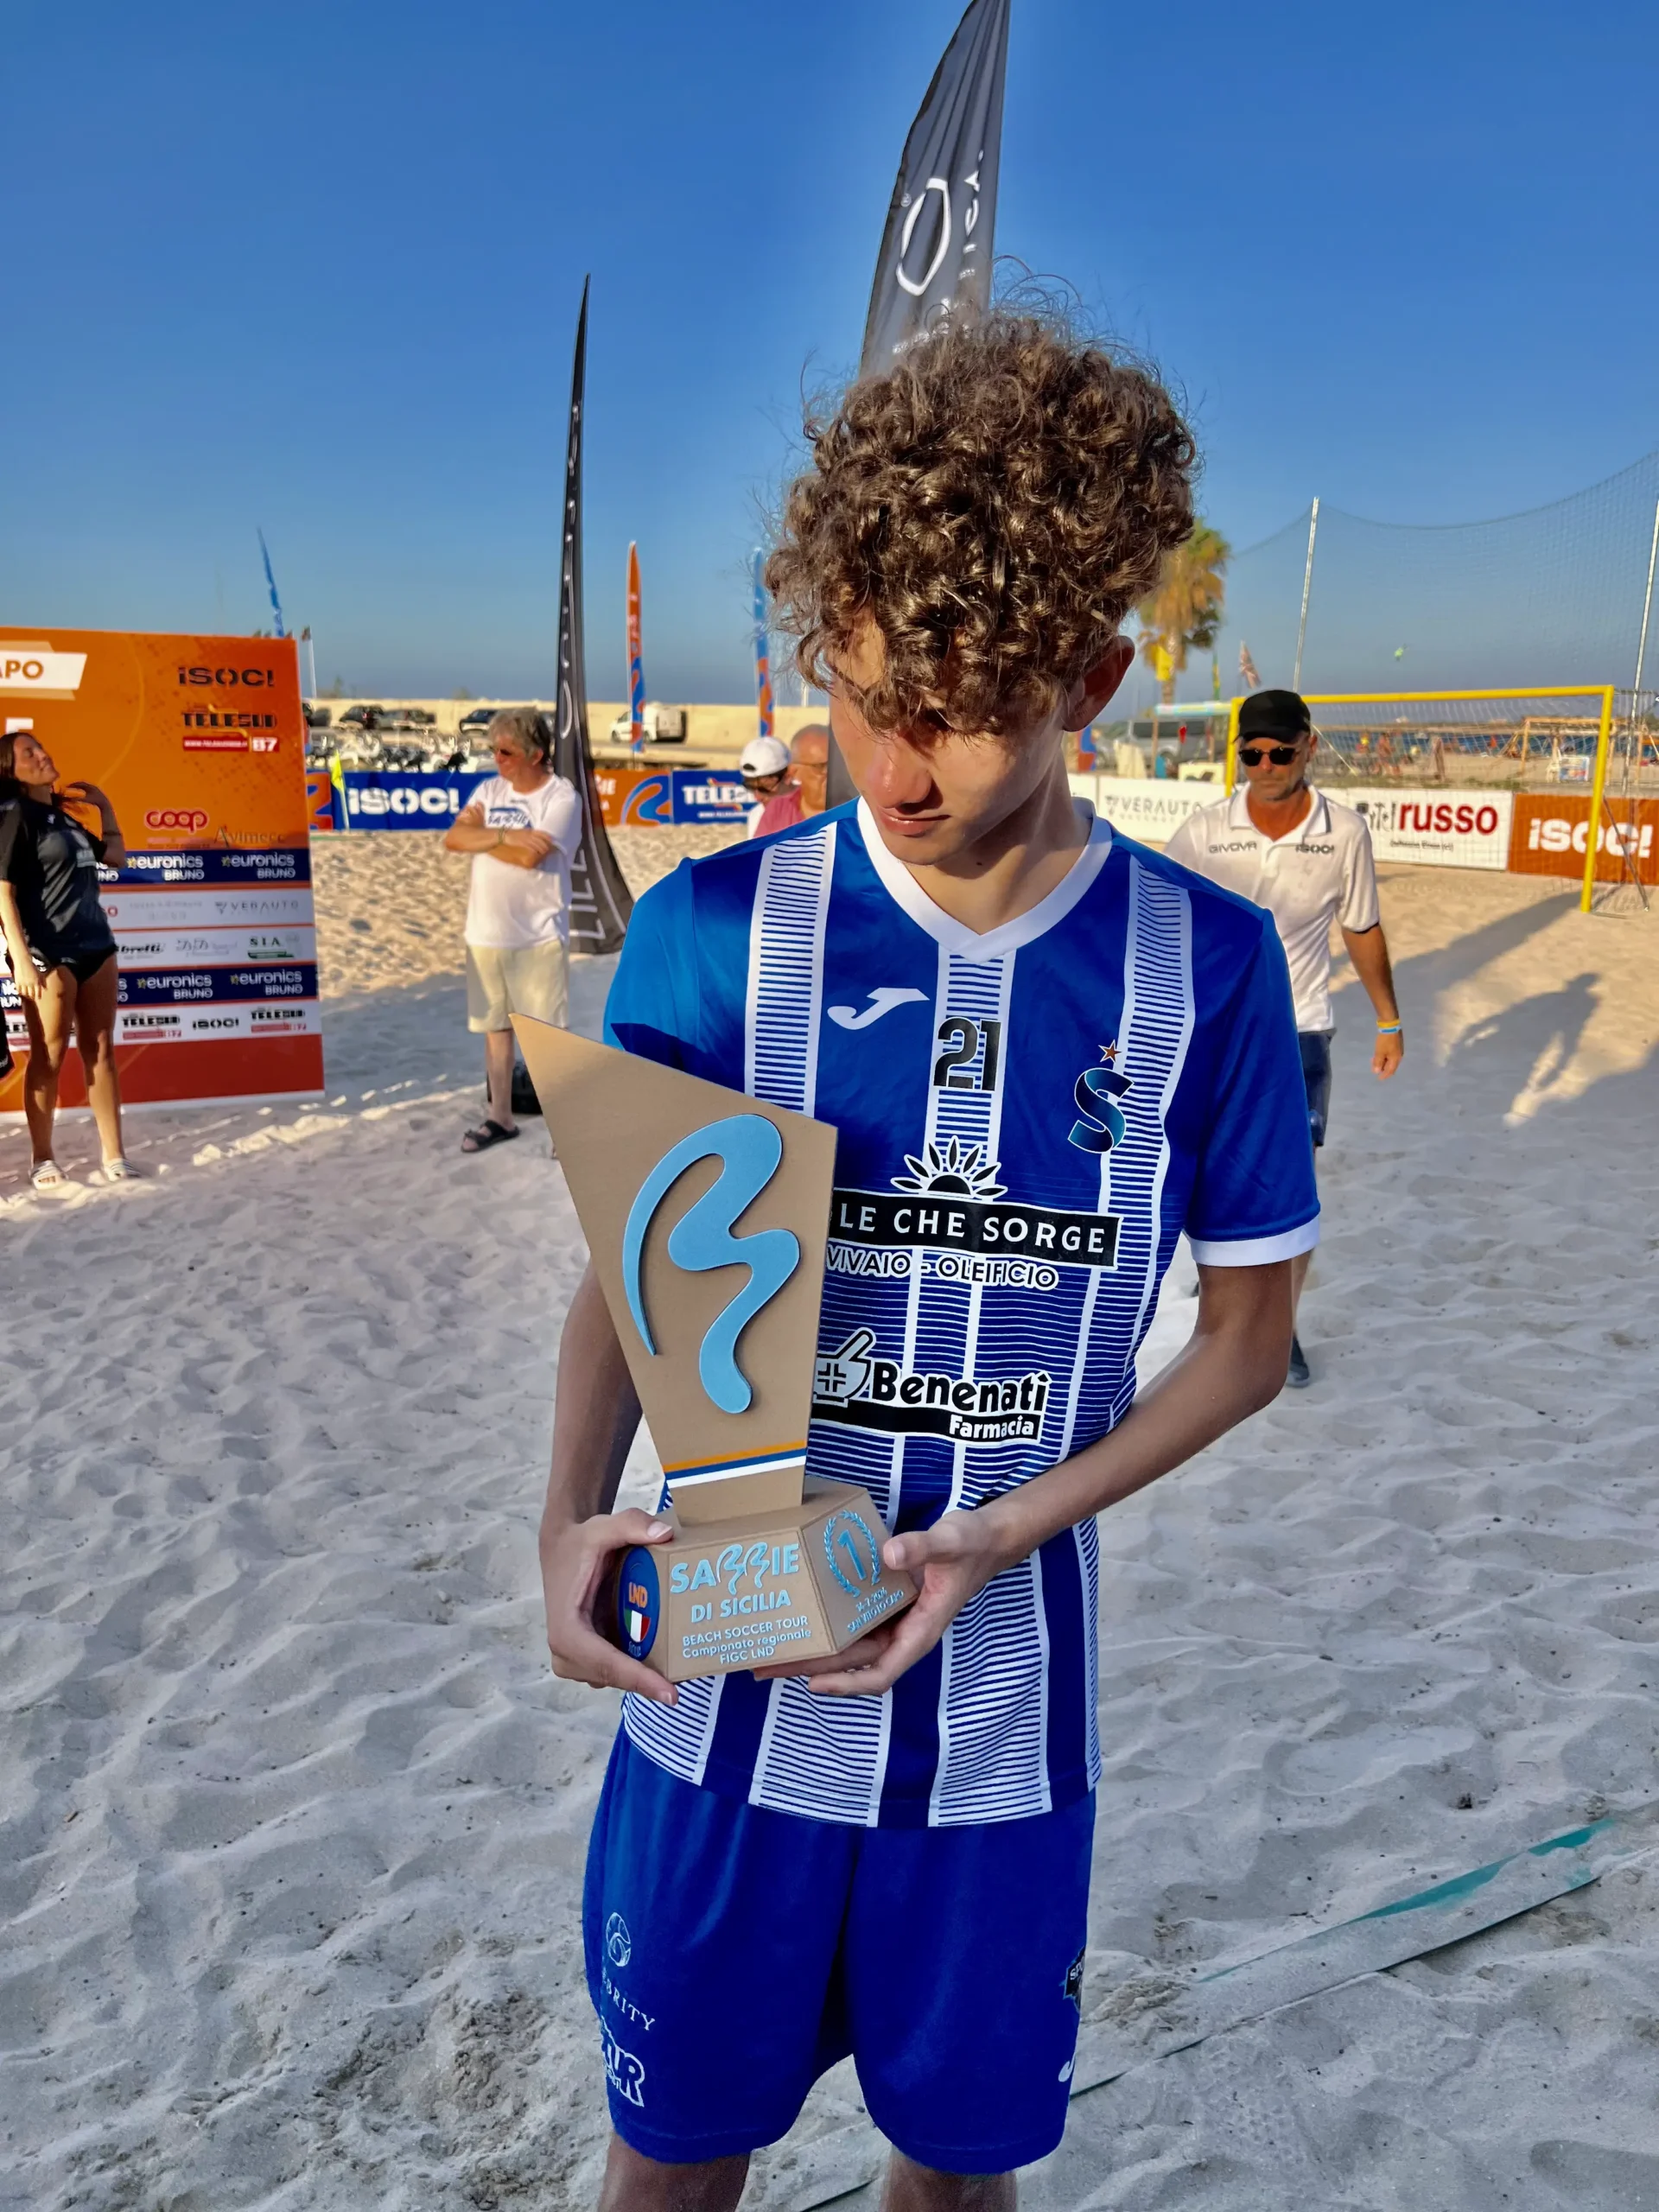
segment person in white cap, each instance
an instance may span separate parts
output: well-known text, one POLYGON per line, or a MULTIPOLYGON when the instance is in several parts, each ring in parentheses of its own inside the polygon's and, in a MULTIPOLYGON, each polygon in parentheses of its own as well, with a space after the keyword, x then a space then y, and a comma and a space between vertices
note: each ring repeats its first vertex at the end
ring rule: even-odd
POLYGON ((791 761, 788 750, 779 738, 770 734, 755 737, 745 747, 740 757, 739 767, 745 786, 756 803, 747 810, 747 835, 753 837, 766 804, 781 788, 791 761))

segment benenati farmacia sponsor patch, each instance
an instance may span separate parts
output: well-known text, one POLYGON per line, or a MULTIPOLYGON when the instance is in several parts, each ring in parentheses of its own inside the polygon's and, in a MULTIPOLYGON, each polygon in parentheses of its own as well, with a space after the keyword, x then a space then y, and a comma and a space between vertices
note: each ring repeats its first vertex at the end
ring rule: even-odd
POLYGON ((816 1363, 812 1418, 882 1432, 930 1434, 970 1445, 1034 1440, 1039 1435, 1052 1379, 1046 1370, 1030 1370, 1018 1376, 978 1381, 938 1372, 904 1369, 896 1362, 870 1357, 876 1343, 873 1331, 855 1330, 834 1352, 820 1356, 816 1363))

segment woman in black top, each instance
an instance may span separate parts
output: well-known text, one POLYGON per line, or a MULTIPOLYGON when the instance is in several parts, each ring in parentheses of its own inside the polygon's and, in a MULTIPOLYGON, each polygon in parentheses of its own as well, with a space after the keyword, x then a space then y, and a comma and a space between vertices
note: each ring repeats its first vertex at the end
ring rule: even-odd
POLYGON ((30 1053, 24 1075, 24 1103, 35 1160, 30 1179, 37 1190, 59 1189, 66 1179, 53 1157, 53 1134, 61 1065, 73 1032, 83 1058, 88 1095, 101 1141, 105 1179, 126 1179, 137 1173, 124 1159, 114 1048, 118 986, 115 941, 99 898, 98 863, 120 866, 126 856, 122 834, 109 800, 95 785, 73 782, 58 791, 55 765, 32 731, 0 735, 0 925, 28 1031, 30 1053), (100 817, 99 835, 89 834, 67 810, 67 805, 96 807, 100 817))

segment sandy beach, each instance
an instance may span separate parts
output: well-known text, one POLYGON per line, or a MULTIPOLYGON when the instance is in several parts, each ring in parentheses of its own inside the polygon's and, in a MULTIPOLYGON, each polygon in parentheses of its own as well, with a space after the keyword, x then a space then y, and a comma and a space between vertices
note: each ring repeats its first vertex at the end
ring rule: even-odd
MULTIPOLYGON (((321 1104, 137 1114, 129 1146, 143 1183, 95 1185, 91 1125, 67 1125, 63 1197, 31 1195, 22 1129, 0 1128, 0 1238, 7 1287, 0 1482, 0 2205, 7 2212, 475 2212, 587 2205, 604 2154, 603 2071, 582 1977, 577 1911, 586 1834, 614 1721, 614 1700, 550 1677, 533 1555, 561 1317, 584 1259, 574 1213, 541 1128, 478 1160, 456 1150, 482 1090, 460 973, 465 870, 423 836, 324 840, 315 855, 329 1090, 321 1104)), ((1301 1326, 1316 1377, 1103 1522, 1102 1785, 1084 2020, 1151 2016, 1198 1963, 1241 1960, 1659 1793, 1659 913, 1579 914, 1570 885, 1498 874, 1393 869, 1382 887, 1409 1042, 1403 1073, 1385 1089, 1369 1076, 1369 1009, 1344 976, 1323 1241, 1301 1326)), ((1361 1977, 1076 2098, 1065 2145, 1021 2181, 1027 2207, 1480 2212, 1659 2207, 1659 1851, 1582 1890, 1427 1960, 1361 1977)), ((823 2145, 857 2141, 858 2088, 845 2067, 822 2083, 791 2140, 757 2161, 745 2212, 805 2206, 823 2145)), ((634 830, 620 845, 638 887, 698 835, 634 830)), ((1178 1266, 1144 1359, 1166 1358, 1192 1321, 1178 1266)), ((575 968, 573 1019, 595 1033, 611 963, 575 968)))

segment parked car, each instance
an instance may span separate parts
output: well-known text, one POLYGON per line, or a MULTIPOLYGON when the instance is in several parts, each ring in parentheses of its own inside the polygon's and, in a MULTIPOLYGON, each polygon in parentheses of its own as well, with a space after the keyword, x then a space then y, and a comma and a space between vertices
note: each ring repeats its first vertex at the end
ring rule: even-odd
POLYGON ((369 730, 376 727, 378 719, 384 711, 379 706, 359 704, 345 710, 340 718, 341 728, 351 727, 369 730))
POLYGON ((481 706, 471 709, 461 718, 458 727, 459 733, 463 741, 483 736, 497 712, 503 710, 494 706, 481 706))
POLYGON ((302 709, 308 728, 313 729, 327 729, 332 726, 332 710, 327 706, 313 702, 302 702, 302 709))
MULTIPOLYGON (((685 709, 651 701, 645 705, 642 716, 644 741, 648 744, 682 743, 685 738, 685 709)), ((631 743, 632 721, 629 713, 625 711, 614 719, 609 733, 609 743, 621 745, 631 743)))

